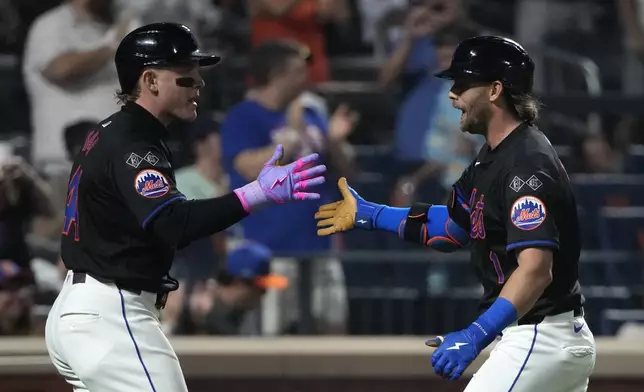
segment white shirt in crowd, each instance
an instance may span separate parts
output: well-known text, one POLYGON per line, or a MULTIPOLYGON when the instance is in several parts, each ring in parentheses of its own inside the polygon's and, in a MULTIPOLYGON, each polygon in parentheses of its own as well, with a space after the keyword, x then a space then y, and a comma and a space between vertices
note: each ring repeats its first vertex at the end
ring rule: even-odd
POLYGON ((191 28, 198 36, 201 29, 211 31, 217 27, 222 19, 222 15, 218 8, 211 1, 201 0, 119 0, 118 2, 120 9, 131 12, 141 17, 143 24, 162 22, 171 22, 184 24, 191 28))
MULTIPOLYGON (((109 26, 81 18, 69 4, 65 3, 45 13, 36 19, 29 32, 25 48, 23 72, 31 103, 32 139, 32 159, 37 164, 67 160, 62 132, 66 126, 80 120, 101 120, 119 109, 115 95, 119 87, 117 74, 113 60, 107 63, 104 67, 94 74, 63 87, 51 83, 41 73, 51 61, 61 54, 71 51, 87 51, 97 49, 113 39, 114 33, 109 26)), ((137 22, 132 21, 132 29, 136 28, 137 22)))

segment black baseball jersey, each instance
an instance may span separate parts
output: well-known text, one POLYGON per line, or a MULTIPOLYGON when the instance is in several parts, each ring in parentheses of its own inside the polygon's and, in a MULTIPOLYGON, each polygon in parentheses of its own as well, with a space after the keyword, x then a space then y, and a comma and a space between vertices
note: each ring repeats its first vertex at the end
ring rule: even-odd
POLYGON ((70 177, 62 239, 62 258, 67 268, 79 272, 85 272, 98 277, 117 282, 123 287, 156 292, 161 281, 169 270, 174 257, 175 247, 149 230, 150 222, 165 208, 186 198, 176 189, 171 153, 164 141, 167 134, 165 126, 146 110, 134 103, 128 103, 118 112, 101 122, 97 129, 89 133, 79 154, 75 157, 70 177))
POLYGON ((460 226, 470 232, 471 246, 471 262, 484 288, 482 303, 483 310, 489 307, 499 295, 503 286, 517 266, 517 250, 530 247, 549 248, 554 252, 553 269, 553 279, 531 311, 525 315, 524 319, 556 314, 580 307, 584 301, 578 280, 578 268, 580 252, 580 233, 576 204, 567 174, 554 149, 545 135, 535 127, 522 124, 512 132, 492 151, 486 143, 477 158, 465 171, 454 187, 449 208, 451 218, 460 226))

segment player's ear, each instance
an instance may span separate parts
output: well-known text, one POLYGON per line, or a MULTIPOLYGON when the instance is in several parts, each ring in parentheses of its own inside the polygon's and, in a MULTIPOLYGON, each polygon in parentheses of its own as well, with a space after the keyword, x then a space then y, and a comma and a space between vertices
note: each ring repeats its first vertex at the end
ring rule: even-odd
POLYGON ((148 69, 143 71, 141 78, 141 83, 144 88, 148 90, 155 95, 159 93, 158 82, 158 75, 152 70, 148 69))
POLYGON ((489 91, 489 98, 490 102, 494 102, 500 100, 503 93, 503 86, 501 82, 500 81, 496 81, 494 82, 493 82, 489 91))

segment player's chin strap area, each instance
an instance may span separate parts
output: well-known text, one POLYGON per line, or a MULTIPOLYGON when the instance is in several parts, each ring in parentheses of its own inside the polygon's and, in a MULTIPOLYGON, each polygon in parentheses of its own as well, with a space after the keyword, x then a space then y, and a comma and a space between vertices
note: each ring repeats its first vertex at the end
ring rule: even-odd
POLYGON ((422 203, 415 203, 410 209, 404 224, 401 237, 407 241, 419 243, 425 246, 444 252, 451 252, 464 247, 469 243, 469 234, 459 226, 450 218, 448 210, 446 206, 434 205, 422 203))

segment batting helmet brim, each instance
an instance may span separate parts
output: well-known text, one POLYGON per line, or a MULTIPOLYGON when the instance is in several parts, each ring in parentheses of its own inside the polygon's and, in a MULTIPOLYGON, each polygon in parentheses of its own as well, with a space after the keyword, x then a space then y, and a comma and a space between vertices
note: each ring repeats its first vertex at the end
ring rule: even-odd
POLYGON ((221 61, 221 57, 217 55, 198 52, 190 55, 190 60, 197 61, 200 67, 212 66, 217 64, 221 61))
POLYGON ((435 72, 434 76, 444 79, 453 80, 459 78, 465 78, 472 79, 476 78, 478 79, 484 77, 480 73, 470 69, 466 67, 456 67, 452 65, 450 68, 444 70, 436 73, 435 72))

